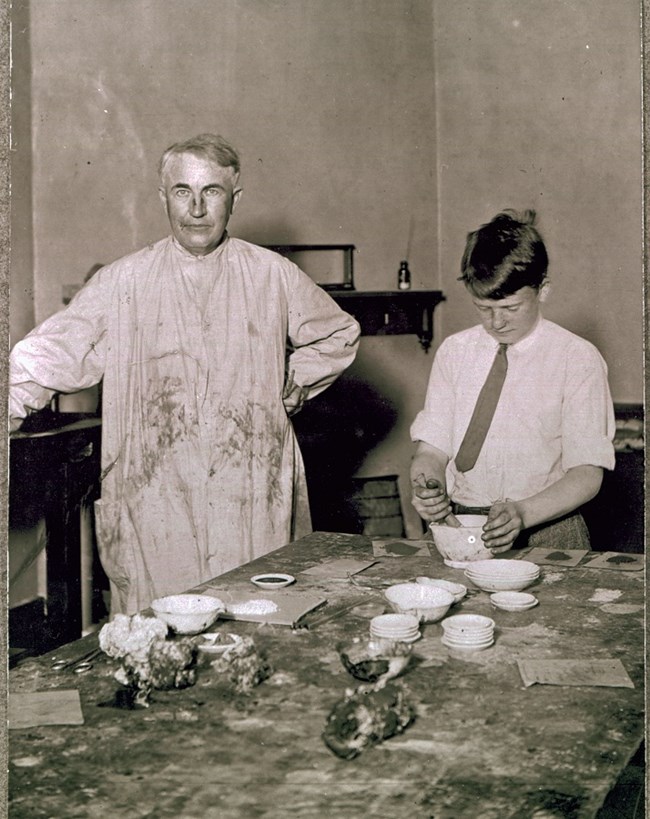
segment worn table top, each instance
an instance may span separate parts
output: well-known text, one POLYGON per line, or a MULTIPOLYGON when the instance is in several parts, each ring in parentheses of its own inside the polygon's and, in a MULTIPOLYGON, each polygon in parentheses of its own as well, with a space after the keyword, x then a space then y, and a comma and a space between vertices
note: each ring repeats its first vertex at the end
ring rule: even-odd
MULTIPOLYGON (((593 817, 643 737, 643 572, 543 566, 541 579, 531 588, 541 603, 522 614, 493 610, 486 592, 473 591, 450 611, 488 614, 496 621, 496 644, 487 650, 455 656, 440 642, 441 623, 428 624, 413 649, 419 660, 400 680, 418 709, 415 722, 402 734, 364 751, 358 758, 343 762, 324 745, 321 735, 328 712, 347 690, 358 684, 343 667, 334 646, 341 637, 366 636, 370 618, 384 610, 384 585, 425 575, 464 582, 462 570, 447 568, 435 552, 429 557, 381 557, 354 580, 300 575, 301 570, 333 558, 373 558, 371 540, 359 535, 315 533, 218 579, 221 586, 251 590, 250 576, 270 569, 294 574, 298 581, 285 591, 322 594, 329 601, 322 613, 356 597, 360 606, 328 622, 303 628, 224 621, 223 630, 250 635, 267 651, 276 672, 249 695, 224 695, 206 670, 191 689, 156 693, 150 708, 132 711, 97 706, 115 694, 114 663, 103 656, 85 676, 52 672, 49 655, 23 662, 10 673, 11 692, 78 689, 85 724, 10 730, 10 817, 170 817, 186 819, 258 817, 413 817, 501 819, 535 817, 593 817), (524 685, 516 660, 541 659, 620 659, 636 687, 524 685)), ((53 653, 67 657, 97 640, 93 635, 53 653)))

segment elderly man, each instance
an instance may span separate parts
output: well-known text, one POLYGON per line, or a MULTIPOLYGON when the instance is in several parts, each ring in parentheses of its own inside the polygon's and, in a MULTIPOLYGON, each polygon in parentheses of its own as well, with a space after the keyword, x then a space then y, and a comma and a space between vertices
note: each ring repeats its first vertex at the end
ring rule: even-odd
POLYGON ((99 553, 111 586, 111 613, 132 613, 147 606, 155 597, 187 589, 272 550, 311 530, 303 464, 289 417, 305 401, 328 387, 355 358, 359 335, 359 325, 293 263, 270 251, 228 236, 226 225, 241 196, 238 153, 221 137, 205 134, 170 147, 160 161, 160 196, 170 222, 172 235, 102 268, 61 312, 47 319, 12 349, 10 372, 10 420, 14 430, 25 415, 46 405, 55 392, 73 392, 103 381, 102 490, 95 510, 99 553))
POLYGON ((588 532, 578 509, 598 493, 604 469, 613 469, 615 420, 604 359, 592 344, 542 317, 541 309, 549 291, 547 251, 534 223, 534 211, 519 215, 507 210, 469 235, 461 265, 462 279, 477 311, 480 324, 444 339, 433 362, 424 409, 418 414, 411 428, 411 438, 418 444, 410 470, 414 489, 413 504, 423 519, 440 524, 450 514, 488 514, 482 540, 495 552, 531 545, 552 548, 590 548, 588 532))

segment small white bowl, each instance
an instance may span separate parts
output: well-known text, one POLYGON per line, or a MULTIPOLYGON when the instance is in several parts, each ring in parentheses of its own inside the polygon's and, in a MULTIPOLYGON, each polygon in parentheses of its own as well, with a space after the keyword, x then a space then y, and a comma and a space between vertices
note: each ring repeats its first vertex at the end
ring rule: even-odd
POLYGON ((295 582, 295 577, 289 574, 273 573, 264 573, 251 577, 251 582, 260 588, 267 590, 277 589, 285 587, 295 582))
POLYGON ((432 586, 444 589, 452 594, 455 604, 464 598, 467 592, 467 587, 462 584, 449 581, 442 579, 438 579, 421 576, 416 578, 416 583, 427 586, 432 586))
POLYGON ((443 617, 454 602, 454 596, 447 590, 433 586, 414 583, 403 583, 391 586, 385 590, 385 596, 393 609, 397 613, 414 615, 420 622, 429 623, 438 621, 443 617))
POLYGON ((220 599, 206 595, 180 594, 157 598, 151 603, 151 607, 157 617, 165 622, 176 632, 180 634, 199 634, 215 622, 220 614, 225 611, 225 604, 220 599))

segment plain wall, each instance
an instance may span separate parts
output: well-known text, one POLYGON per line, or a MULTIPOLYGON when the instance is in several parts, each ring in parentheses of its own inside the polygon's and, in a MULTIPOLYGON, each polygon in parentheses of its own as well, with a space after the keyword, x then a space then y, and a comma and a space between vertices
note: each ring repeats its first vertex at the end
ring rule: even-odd
MULTIPOLYGON (((230 228, 233 234, 258 243, 355 243, 355 282, 358 290, 394 290, 399 261, 408 255, 415 289, 442 289, 446 297, 434 315, 434 342, 476 320, 456 277, 465 234, 503 207, 536 207, 552 260, 553 295, 546 315, 597 342, 608 362, 615 401, 642 401, 641 181, 639 9, 635 0, 541 0, 537 3, 434 0, 197 0, 34 0, 29 4, 31 128, 33 169, 24 165, 24 190, 32 190, 34 314, 38 322, 61 307, 64 286, 79 285, 95 262, 108 262, 164 235, 168 227, 157 195, 156 162, 168 143, 205 130, 221 132, 242 150, 244 195, 230 228)), ((422 404, 433 353, 424 354, 414 336, 365 338, 350 374, 371 384, 397 411, 396 424, 359 467, 360 476, 399 473, 409 533, 416 537, 421 526, 408 501, 409 425, 422 404)), ((24 335, 25 304, 32 299, 15 286, 12 290, 12 342, 24 335)), ((14 207, 23 207, 21 179, 14 187, 14 207)))
POLYGON ((435 0, 435 75, 437 92, 440 241, 440 283, 448 298, 444 311, 443 333, 452 333, 476 321, 473 311, 456 280, 466 234, 505 208, 534 208, 550 255, 551 292, 545 315, 596 344, 608 362, 611 388, 615 402, 643 402, 642 328, 643 323, 640 8, 637 0, 545 0, 533 3, 499 0, 463 3, 435 0))

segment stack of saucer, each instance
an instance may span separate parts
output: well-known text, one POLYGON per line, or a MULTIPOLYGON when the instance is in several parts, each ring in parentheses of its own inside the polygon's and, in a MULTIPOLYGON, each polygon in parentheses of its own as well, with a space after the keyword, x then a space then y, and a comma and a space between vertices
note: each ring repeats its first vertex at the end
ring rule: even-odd
POLYGON ((525 611, 537 605, 539 601, 534 595, 521 592, 498 592, 490 595, 491 602, 494 607, 507 611, 525 611))
POLYGON ((442 621, 443 635, 441 639, 443 644, 450 648, 469 650, 482 650, 494 644, 494 630, 495 624, 493 620, 484 616, 472 614, 464 614, 451 616, 442 621))
POLYGON ((419 622, 416 616, 400 614, 384 614, 373 618, 370 623, 370 633, 372 638, 379 639, 399 641, 410 643, 415 641, 420 637, 419 622))

